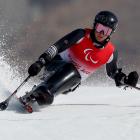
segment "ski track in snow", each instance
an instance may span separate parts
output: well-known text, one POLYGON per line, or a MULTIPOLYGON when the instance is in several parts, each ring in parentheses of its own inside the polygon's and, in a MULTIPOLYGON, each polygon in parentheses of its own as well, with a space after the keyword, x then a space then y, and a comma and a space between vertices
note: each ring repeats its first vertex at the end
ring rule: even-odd
MULTIPOLYGON (((32 139, 37 140, 41 138, 41 140, 91 140, 91 139, 98 140, 138 140, 140 136, 140 92, 134 89, 130 89, 124 90, 119 88, 113 87, 81 87, 74 92, 67 95, 60 95, 56 97, 54 102, 51 106, 40 108, 42 109, 37 108, 32 114, 25 113, 22 108, 18 103, 15 98, 13 98, 7 110, 0 112, 0 138, 3 140, 27 140, 32 139)), ((2 75, 0 81, 0 101, 2 101, 20 84, 20 80, 14 79, 10 79, 7 73, 2 75)), ((31 88, 29 85, 25 85, 22 90, 18 91, 18 96, 22 95, 26 91, 31 88)), ((2 74, 3 68, 6 72, 9 66, 1 61, 0 66, 0 71, 2 74)))
MULTIPOLYGON (((0 119, 1 124, 0 128, 1 132, 0 136, 5 139, 20 139, 23 135, 24 139, 32 139, 30 138, 38 139, 40 136, 43 139, 55 140, 60 139, 64 140, 67 139, 81 140, 88 139, 88 140, 93 139, 97 140, 106 139, 125 140, 123 139, 131 140, 135 140, 139 139, 140 133, 139 134, 140 120, 140 93, 136 91, 129 89, 125 91, 121 89, 114 88, 86 87, 80 87, 76 92, 65 95, 59 95, 51 106, 45 107, 36 112, 31 114, 21 113, 16 111, 16 107, 11 101, 11 108, 5 111, 1 112, 0 119), (6 135, 7 131, 7 126, 10 131, 10 137, 6 135)), ((13 102, 17 102, 14 99, 13 102)))

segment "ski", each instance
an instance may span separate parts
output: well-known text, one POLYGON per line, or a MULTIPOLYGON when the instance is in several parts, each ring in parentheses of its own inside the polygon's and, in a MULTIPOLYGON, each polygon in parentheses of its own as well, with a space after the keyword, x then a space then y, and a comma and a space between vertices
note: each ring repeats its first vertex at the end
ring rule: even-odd
POLYGON ((33 111, 33 110, 32 106, 24 102, 20 97, 16 97, 17 99, 25 110, 26 111, 29 113, 32 113, 33 111))

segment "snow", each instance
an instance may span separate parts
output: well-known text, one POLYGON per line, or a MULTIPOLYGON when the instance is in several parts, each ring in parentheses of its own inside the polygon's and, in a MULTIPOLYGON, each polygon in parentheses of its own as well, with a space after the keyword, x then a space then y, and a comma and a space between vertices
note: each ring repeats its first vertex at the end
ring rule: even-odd
MULTIPOLYGON (((74 92, 67 95, 60 95, 56 97, 54 102, 51 106, 45 107, 30 114, 20 112, 20 107, 16 107, 16 98, 10 103, 10 107, 5 111, 0 111, 0 139, 3 140, 40 140, 104 140, 139 140, 140 134, 140 92, 134 89, 130 89, 124 90, 122 88, 110 87, 93 87, 81 86, 74 92)), ((0 101, 2 101, 20 84, 21 80, 13 79, 8 78, 8 74, 2 74, 1 78, 0 83, 0 101), (13 88, 10 90, 11 86, 13 88)), ((0 72, 2 73, 2 69, 8 71, 9 69, 8 65, 1 62, 0 67, 0 72)), ((23 90, 27 91, 29 87, 25 85, 22 90, 18 92, 18 96, 23 95, 23 90)))

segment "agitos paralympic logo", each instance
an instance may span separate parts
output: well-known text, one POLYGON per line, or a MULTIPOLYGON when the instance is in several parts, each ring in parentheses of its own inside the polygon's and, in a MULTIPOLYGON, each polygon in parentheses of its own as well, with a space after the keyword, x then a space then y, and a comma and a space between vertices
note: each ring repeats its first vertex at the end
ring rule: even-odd
POLYGON ((94 60, 93 58, 94 54, 94 50, 89 48, 87 49, 85 49, 84 52, 86 55, 85 54, 85 59, 86 61, 90 61, 94 64, 97 64, 98 62, 98 60, 94 60))

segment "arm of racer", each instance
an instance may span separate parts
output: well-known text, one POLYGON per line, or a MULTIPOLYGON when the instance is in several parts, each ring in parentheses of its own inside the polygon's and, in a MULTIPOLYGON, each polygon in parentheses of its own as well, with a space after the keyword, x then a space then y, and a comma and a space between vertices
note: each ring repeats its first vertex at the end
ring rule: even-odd
POLYGON ((116 49, 113 54, 111 56, 107 64, 106 63, 106 67, 107 75, 111 78, 115 80, 116 87, 117 86, 121 86, 125 79, 126 79, 126 75, 122 72, 122 69, 117 67, 117 65, 118 53, 116 49))
POLYGON ((47 49, 39 58, 39 60, 41 60, 44 64, 51 61, 56 55, 62 52, 70 47, 76 43, 82 38, 83 38, 85 34, 85 30, 83 29, 77 29, 75 30, 70 33, 66 35, 62 38, 49 47, 47 49))

